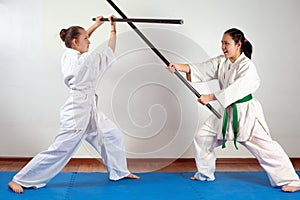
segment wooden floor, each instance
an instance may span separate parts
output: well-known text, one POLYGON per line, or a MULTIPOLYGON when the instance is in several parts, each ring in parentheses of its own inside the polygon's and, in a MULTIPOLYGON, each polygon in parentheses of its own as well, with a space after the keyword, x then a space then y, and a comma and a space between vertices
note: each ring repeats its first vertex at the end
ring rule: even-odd
MULTIPOLYGON (((161 172, 192 172, 196 171, 196 167, 194 159, 190 158, 181 158, 176 160, 172 159, 127 159, 128 167, 131 172, 154 172, 152 171, 161 172)), ((263 170, 258 163, 256 159, 252 158, 221 158, 217 159, 216 166, 216 171, 261 171, 263 170)), ((62 171, 67 172, 106 172, 106 170, 101 159, 85 158, 73 158, 64 168, 62 171)), ((28 163, 32 158, 0 158, 0 171, 18 171, 28 163)), ((300 158, 290 158, 296 170, 300 170, 300 158)))

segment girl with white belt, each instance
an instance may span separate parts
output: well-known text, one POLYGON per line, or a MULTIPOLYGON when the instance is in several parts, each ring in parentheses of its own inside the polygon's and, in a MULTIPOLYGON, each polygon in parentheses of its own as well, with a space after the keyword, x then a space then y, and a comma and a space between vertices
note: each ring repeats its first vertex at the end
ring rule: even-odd
POLYGON ((101 112, 97 113, 97 97, 95 90, 98 79, 105 70, 110 67, 114 59, 114 54, 116 43, 116 24, 111 21, 111 32, 108 47, 101 52, 97 52, 88 53, 90 43, 89 38, 94 31, 105 22, 99 20, 103 17, 99 16, 94 24, 87 30, 77 26, 73 26, 67 29, 62 29, 60 35, 67 48, 61 60, 64 83, 70 90, 70 95, 68 99, 61 109, 60 116, 60 132, 56 137, 54 143, 46 150, 37 155, 19 172, 14 176, 12 181, 8 185, 11 190, 17 193, 23 193, 23 188, 37 188, 44 187, 53 177, 59 173, 68 162, 84 140, 91 144, 101 156, 107 169, 110 180, 118 180, 124 178, 132 178, 137 179, 139 177, 129 172, 127 166, 125 151, 122 133, 116 125, 101 112))

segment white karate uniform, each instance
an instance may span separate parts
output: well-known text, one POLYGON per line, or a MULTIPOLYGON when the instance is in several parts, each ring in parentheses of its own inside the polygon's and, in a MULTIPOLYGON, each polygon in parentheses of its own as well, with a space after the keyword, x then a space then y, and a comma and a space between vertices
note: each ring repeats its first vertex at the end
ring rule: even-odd
POLYGON ((77 51, 72 49, 67 49, 62 58, 62 71, 65 84, 70 88, 70 96, 61 109, 60 116, 60 132, 56 137, 54 142, 47 150, 42 152, 37 155, 19 172, 14 176, 13 181, 25 187, 32 187, 39 188, 45 186, 53 177, 59 173, 68 162, 84 140, 91 144, 101 156, 107 169, 109 175, 109 179, 114 180, 118 180, 127 176, 130 174, 127 168, 126 158, 122 132, 118 129, 116 125, 101 112, 97 113, 96 105, 97 103, 97 96, 95 92, 98 77, 110 66, 114 58, 113 51, 108 47, 102 52, 85 53, 81 54, 77 51))
MULTIPOLYGON (((249 101, 242 103, 237 103, 239 131, 237 141, 248 149, 258 160, 260 164, 267 173, 272 186, 293 186, 300 187, 300 181, 298 176, 295 171, 291 162, 287 155, 279 144, 272 140, 260 103, 254 98, 249 101)), ((220 90, 215 92, 216 100, 221 104, 220 112, 223 116, 225 110, 229 105, 228 112, 228 124, 226 134, 226 141, 232 141, 234 137, 232 122, 232 108, 231 104, 244 97, 255 92, 258 88, 260 84, 260 79, 257 73, 254 63, 242 53, 236 61, 232 63, 222 55, 211 59, 206 62, 199 64, 190 65, 191 69, 191 77, 193 82, 203 82, 215 79, 219 81, 220 90)), ((196 179, 210 181, 214 180, 215 164, 216 157, 214 153, 214 149, 222 144, 222 131, 223 119, 219 119, 213 115, 203 124, 196 134, 194 141, 195 153, 195 158, 198 172, 194 175, 196 179)))

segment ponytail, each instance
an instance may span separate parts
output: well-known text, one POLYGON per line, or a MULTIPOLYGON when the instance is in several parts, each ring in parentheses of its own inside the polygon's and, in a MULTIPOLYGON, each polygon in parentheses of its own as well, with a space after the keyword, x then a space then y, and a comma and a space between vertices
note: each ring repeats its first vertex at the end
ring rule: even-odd
POLYGON ((252 51, 253 50, 252 45, 245 37, 243 32, 238 29, 234 28, 233 28, 224 32, 224 34, 229 34, 235 42, 236 43, 241 42, 242 46, 241 47, 241 54, 242 52, 250 59, 251 59, 252 51))

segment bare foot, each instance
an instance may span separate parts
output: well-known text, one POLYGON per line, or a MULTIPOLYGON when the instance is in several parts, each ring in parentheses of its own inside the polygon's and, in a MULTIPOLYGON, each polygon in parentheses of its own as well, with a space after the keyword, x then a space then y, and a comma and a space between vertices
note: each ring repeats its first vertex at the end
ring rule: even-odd
POLYGON ((189 180, 199 180, 195 177, 193 176, 189 178, 191 179, 189 180))
POLYGON ((23 188, 22 187, 22 186, 17 183, 13 181, 12 181, 8 183, 8 186, 13 192, 18 193, 19 193, 19 194, 24 192, 23 188))
POLYGON ((139 179, 140 177, 136 175, 132 174, 130 174, 125 178, 134 179, 139 179))
POLYGON ((287 192, 296 192, 300 190, 300 187, 290 186, 284 186, 283 188, 282 186, 282 191, 287 192))

